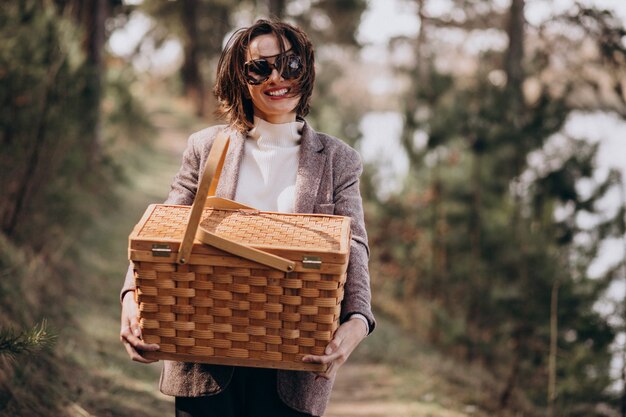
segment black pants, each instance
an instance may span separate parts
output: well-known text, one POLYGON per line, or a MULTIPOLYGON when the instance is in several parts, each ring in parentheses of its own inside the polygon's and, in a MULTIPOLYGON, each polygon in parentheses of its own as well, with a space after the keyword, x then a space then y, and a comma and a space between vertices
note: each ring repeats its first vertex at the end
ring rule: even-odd
POLYGON ((294 410, 285 405, 279 397, 277 391, 276 370, 269 369, 236 367, 231 381, 225 390, 216 395, 200 397, 176 397, 175 402, 176 417, 311 417, 311 415, 294 410))

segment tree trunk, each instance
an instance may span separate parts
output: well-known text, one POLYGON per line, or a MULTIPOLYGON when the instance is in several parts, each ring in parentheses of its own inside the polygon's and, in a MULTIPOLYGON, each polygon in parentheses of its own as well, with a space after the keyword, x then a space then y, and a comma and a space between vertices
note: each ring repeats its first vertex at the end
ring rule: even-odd
MULTIPOLYGON (((38 113, 39 117, 35 133, 34 143, 26 162, 20 184, 16 189, 13 207, 5 212, 6 217, 3 218, 2 230, 8 237, 13 237, 15 233, 24 209, 27 205, 35 180, 37 179, 38 169, 44 148, 46 127, 46 122, 49 111, 48 105, 50 94, 58 73, 66 57, 64 54, 55 61, 51 58, 51 63, 42 94, 38 113)), ((50 53, 55 53, 50 49, 50 53)))
POLYGON ((513 95, 513 102, 516 107, 521 105, 523 99, 522 94, 522 85, 524 78, 523 64, 524 52, 524 10, 525 0, 512 0, 507 31, 509 43, 506 53, 504 66, 507 77, 507 87, 513 95))
POLYGON ((499 406, 501 410, 507 408, 512 395, 516 387, 521 363, 521 355, 519 351, 519 341, 516 340, 515 345, 515 355, 509 376, 504 389, 500 396, 499 406))
POLYGON ((89 131, 85 132, 86 136, 93 140, 84 142, 88 152, 89 157, 93 163, 100 158, 103 139, 100 112, 100 105, 103 93, 103 79, 105 70, 104 51, 106 40, 106 29, 105 24, 109 14, 109 0, 92 0, 88 1, 74 0, 55 0, 56 5, 63 10, 63 14, 70 15, 83 31, 82 49, 86 57, 86 62, 89 73, 88 80, 85 90, 86 103, 85 116, 89 121, 86 125, 91 127, 89 131))
POLYGON ((548 385, 547 412, 547 417, 554 417, 554 406, 556 398, 556 376, 557 362, 558 340, 558 301, 559 281, 557 278, 553 284, 551 298, 550 331, 549 371, 548 385))
POLYGON ((426 0, 417 0, 418 14, 420 25, 417 40, 416 54, 417 60, 416 68, 417 74, 417 85, 423 88, 428 85, 429 71, 429 66, 426 57, 424 45, 426 45, 426 29, 428 21, 424 11, 426 4, 426 0))
POLYGON ((195 103, 196 115, 201 116, 205 115, 205 106, 204 81, 200 69, 200 58, 199 33, 197 19, 199 8, 198 0, 182 0, 183 8, 182 19, 186 34, 184 46, 184 62, 181 70, 185 93, 195 103))
POLYGON ((101 157, 102 141, 102 132, 100 108, 103 93, 104 63, 104 49, 106 40, 105 25, 108 14, 107 0, 93 0, 82 3, 77 1, 76 5, 78 14, 77 18, 84 31, 83 49, 86 55, 90 73, 86 90, 86 97, 88 98, 87 111, 91 120, 91 131, 87 133, 93 138, 89 143, 89 157, 93 163, 101 157))
POLYGON ((484 302, 484 297, 488 294, 489 288, 480 270, 481 260, 481 208, 482 204, 481 159, 481 154, 474 152, 472 160, 472 172, 471 176, 472 202, 470 209, 469 224, 469 228, 470 254, 468 275, 471 291, 468 295, 468 306, 465 319, 467 324, 468 342, 466 360, 471 361, 475 360, 477 355, 475 346, 481 336, 482 326, 482 306, 484 302))
POLYGON ((432 250, 433 258, 433 264, 432 268, 433 274, 432 284, 433 292, 432 296, 436 299, 442 297, 446 291, 441 291, 441 287, 445 285, 446 280, 445 273, 446 266, 445 233, 446 226, 445 211, 443 201, 443 184, 439 176, 439 165, 434 168, 434 176, 432 186, 433 191, 432 212, 433 216, 432 220, 433 240, 432 250))
POLYGON ((283 19, 285 15, 286 4, 286 0, 268 0, 268 6, 269 16, 279 19, 283 19))
MULTIPOLYGON (((624 341, 622 348, 622 365, 621 374, 622 390, 620 402, 620 407, 621 417, 626 417, 626 341, 624 341)), ((624 278, 626 279, 626 218, 622 218, 620 221, 620 228, 619 232, 622 237, 623 248, 622 269, 624 278)), ((623 175, 620 175, 618 183, 620 191, 622 210, 626 210, 626 192, 624 188, 626 185, 624 182, 623 175)), ((622 305, 623 310, 622 317, 623 322, 621 330, 623 334, 626 333, 626 293, 622 305)))

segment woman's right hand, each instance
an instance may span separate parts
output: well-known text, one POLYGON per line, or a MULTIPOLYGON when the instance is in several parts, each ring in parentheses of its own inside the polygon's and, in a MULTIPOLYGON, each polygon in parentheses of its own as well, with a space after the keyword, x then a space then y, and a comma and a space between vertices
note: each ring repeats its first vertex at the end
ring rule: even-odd
POLYGON ((122 304, 120 339, 129 355, 132 360, 143 363, 150 363, 158 361, 156 360, 144 358, 141 354, 141 351, 155 351, 159 349, 159 344, 148 344, 143 341, 141 337, 141 329, 137 320, 138 314, 137 309, 137 305, 134 299, 134 291, 125 292, 122 302, 122 304))

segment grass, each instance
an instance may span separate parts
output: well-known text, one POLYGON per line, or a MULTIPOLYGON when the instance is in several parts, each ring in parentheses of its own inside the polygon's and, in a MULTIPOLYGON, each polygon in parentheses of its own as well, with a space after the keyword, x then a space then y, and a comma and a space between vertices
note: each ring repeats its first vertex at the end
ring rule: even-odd
MULTIPOLYGON (((506 417, 512 414, 498 408, 498 396, 501 390, 501 382, 496 380, 488 371, 479 365, 458 362, 444 355, 421 340, 417 335, 404 330, 401 325, 381 312, 376 312, 378 324, 376 330, 356 349, 349 362, 366 370, 371 370, 370 374, 364 371, 354 378, 354 385, 361 388, 366 380, 373 387, 362 400, 376 403, 382 400, 388 404, 405 404, 404 412, 398 411, 398 416, 428 415, 433 417, 460 416, 485 417, 490 416, 506 417)), ((338 417, 342 414, 335 414, 330 417, 338 417)), ((350 393, 353 397, 358 394, 350 393)))
MULTIPOLYGON (((44 318, 48 319, 47 334, 58 334, 59 324, 67 320, 67 315, 58 309, 50 310, 47 306, 63 303, 64 295, 63 287, 70 291, 71 286, 65 286, 59 280, 58 272, 49 267, 43 257, 15 246, 4 236, 0 235, 0 314, 0 333, 20 339, 21 335, 28 335, 44 318)), ((37 343, 29 349, 0 352, 0 415, 19 416, 62 415, 62 406, 57 400, 60 396, 67 397, 72 394, 64 388, 68 385, 64 378, 64 361, 57 352, 59 344, 37 343), (50 385, 51 379, 58 382, 50 385)))

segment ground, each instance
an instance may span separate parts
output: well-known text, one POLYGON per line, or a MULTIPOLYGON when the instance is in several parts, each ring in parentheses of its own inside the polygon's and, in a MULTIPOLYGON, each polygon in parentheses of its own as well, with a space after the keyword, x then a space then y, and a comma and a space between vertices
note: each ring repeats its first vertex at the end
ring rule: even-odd
POLYGON ((472 415, 449 409, 436 402, 433 394, 426 394, 422 398, 413 400, 397 398, 397 393, 402 390, 401 385, 406 382, 389 366, 381 364, 366 364, 349 362, 341 369, 335 385, 326 417, 447 417, 466 417, 472 415))

